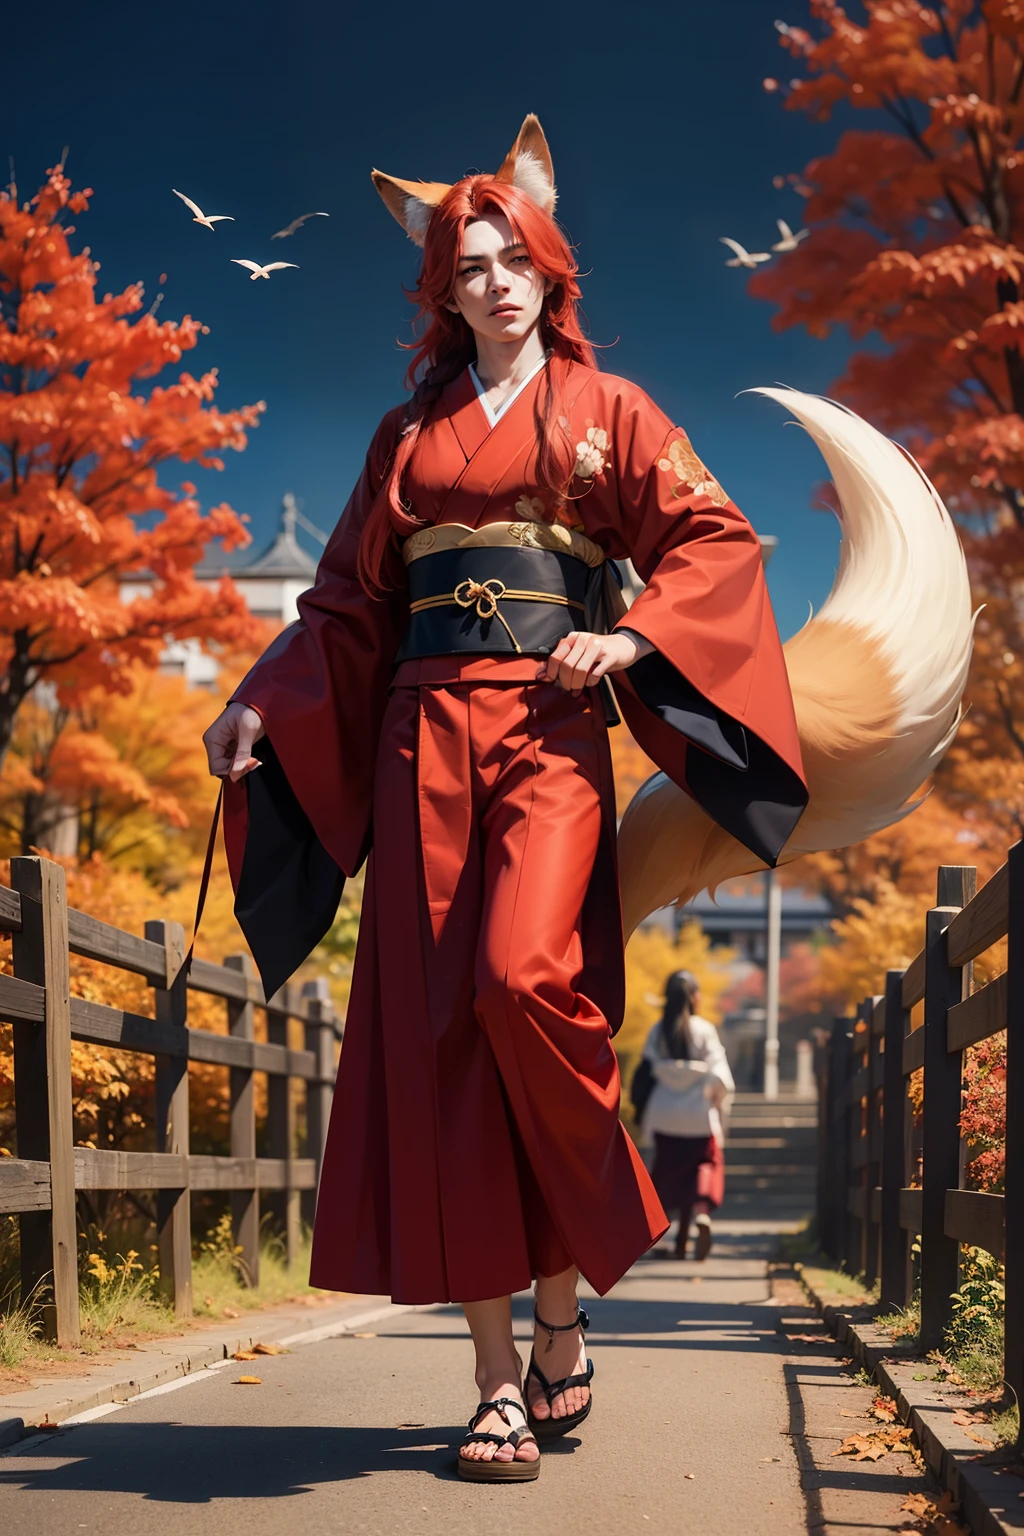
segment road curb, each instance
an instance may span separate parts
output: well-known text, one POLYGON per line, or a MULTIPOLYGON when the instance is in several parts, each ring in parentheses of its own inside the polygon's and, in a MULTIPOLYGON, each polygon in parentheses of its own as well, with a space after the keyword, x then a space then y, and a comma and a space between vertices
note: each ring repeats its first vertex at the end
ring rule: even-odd
POLYGON ((975 1536, 1009 1536, 1024 1530, 1024 1479, 978 1462, 979 1445, 952 1423, 953 1405, 939 1401, 929 1383, 912 1379, 921 1369, 922 1359, 894 1360, 892 1337, 874 1325, 872 1312, 861 1306, 848 1311, 826 1300, 807 1279, 801 1264, 793 1266, 804 1290, 839 1344, 844 1345, 888 1396, 896 1400, 902 1421, 910 1425, 926 1463, 939 1481, 961 1505, 975 1536))
MULTIPOLYGON (((379 1300, 363 1297, 345 1305, 325 1321, 322 1313, 309 1315, 308 1321, 294 1314, 253 1313, 239 1321, 245 1332, 234 1331, 200 1339, 164 1340, 158 1363, 95 1383, 66 1380, 47 1384, 18 1395, 26 1397, 23 1416, 0 1417, 0 1448, 7 1448, 43 1428, 53 1427, 97 1407, 127 1402, 155 1388, 219 1364, 258 1341, 296 1347, 350 1331, 421 1308, 379 1300)), ((0 1412, 11 1404, 10 1396, 0 1412)))

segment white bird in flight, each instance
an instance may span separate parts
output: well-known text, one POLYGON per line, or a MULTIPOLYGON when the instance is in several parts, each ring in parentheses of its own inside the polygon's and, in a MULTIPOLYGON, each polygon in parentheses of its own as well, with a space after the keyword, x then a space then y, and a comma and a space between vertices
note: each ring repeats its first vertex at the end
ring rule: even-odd
POLYGON ((732 268, 743 267, 753 269, 758 265, 771 259, 770 253, 750 253, 739 243, 727 237, 720 237, 720 243, 726 244, 735 254, 734 259, 726 261, 726 266, 732 268))
POLYGON ((269 279, 270 273, 276 270, 292 267, 297 267, 298 264, 279 261, 261 265, 253 260, 232 258, 232 262, 242 266, 250 271, 252 280, 263 278, 269 279))
POLYGON ((222 216, 218 215, 210 216, 205 215, 199 206, 187 196, 176 189, 171 190, 184 202, 194 215, 193 222, 204 226, 212 230, 216 222, 225 221, 234 221, 233 216, 222 216))
POLYGON ((788 252, 796 249, 799 243, 808 236, 809 230, 805 228, 794 233, 783 219, 776 220, 781 239, 771 247, 774 252, 788 252))
POLYGON ((271 239, 285 238, 292 235, 309 219, 313 217, 330 217, 326 212, 311 212, 298 217, 285 227, 272 235, 271 239))

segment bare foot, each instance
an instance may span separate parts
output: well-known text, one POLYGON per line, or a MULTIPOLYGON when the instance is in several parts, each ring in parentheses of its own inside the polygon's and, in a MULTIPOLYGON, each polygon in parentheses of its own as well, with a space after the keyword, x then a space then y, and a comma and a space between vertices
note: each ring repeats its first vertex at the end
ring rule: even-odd
MULTIPOLYGON (((482 1415, 473 1428, 478 1432, 505 1435, 526 1425, 526 1413, 518 1380, 492 1384, 488 1382, 478 1383, 482 1401, 493 1401, 504 1398, 513 1400, 503 1404, 501 1410, 493 1409, 482 1415)), ((471 1439, 460 1448, 459 1455, 466 1460, 507 1462, 514 1459, 528 1462, 536 1460, 540 1454, 538 1445, 531 1440, 514 1447, 510 1444, 498 1445, 492 1441, 471 1439)))

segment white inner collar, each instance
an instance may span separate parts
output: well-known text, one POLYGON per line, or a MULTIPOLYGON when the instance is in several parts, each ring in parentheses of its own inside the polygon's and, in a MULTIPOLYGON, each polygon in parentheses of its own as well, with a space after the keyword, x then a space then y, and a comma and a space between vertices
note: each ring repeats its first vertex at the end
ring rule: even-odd
POLYGON ((491 405, 486 396, 486 391, 480 380, 473 363, 468 364, 469 372, 479 401, 488 420, 489 426, 493 428, 497 422, 532 380, 544 367, 551 353, 546 353, 520 382, 499 404, 496 408, 491 405))

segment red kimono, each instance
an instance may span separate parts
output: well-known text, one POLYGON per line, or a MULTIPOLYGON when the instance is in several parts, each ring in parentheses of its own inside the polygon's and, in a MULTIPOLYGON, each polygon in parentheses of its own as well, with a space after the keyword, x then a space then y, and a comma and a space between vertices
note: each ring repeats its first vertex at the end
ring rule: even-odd
MULTIPOLYGON (((410 618, 407 591, 369 598, 355 572, 360 531, 386 476, 405 413, 386 415, 296 622, 274 642, 234 695, 262 714, 264 766, 227 791, 227 839, 239 915, 270 994, 308 954, 332 921, 343 880, 369 858, 351 999, 318 1204, 311 1281, 327 1288, 390 1294, 401 1302, 468 1301, 508 1294, 572 1264, 603 1294, 668 1224, 637 1153, 618 1120, 619 1076, 611 1039, 623 1015, 623 947, 615 864, 615 806, 603 699, 595 689, 578 698, 536 678, 538 655, 436 655, 394 664, 410 618)), ((772 864, 807 802, 785 665, 763 578, 760 546, 748 523, 696 458, 687 440, 636 386, 574 364, 564 403, 578 471, 563 509, 537 483, 534 403, 545 376, 537 375, 492 426, 467 372, 448 387, 424 424, 403 482, 403 498, 426 525, 465 525, 573 523, 612 560, 630 558, 647 585, 623 622, 657 649, 613 679, 619 705, 638 743, 726 828, 772 864)))

